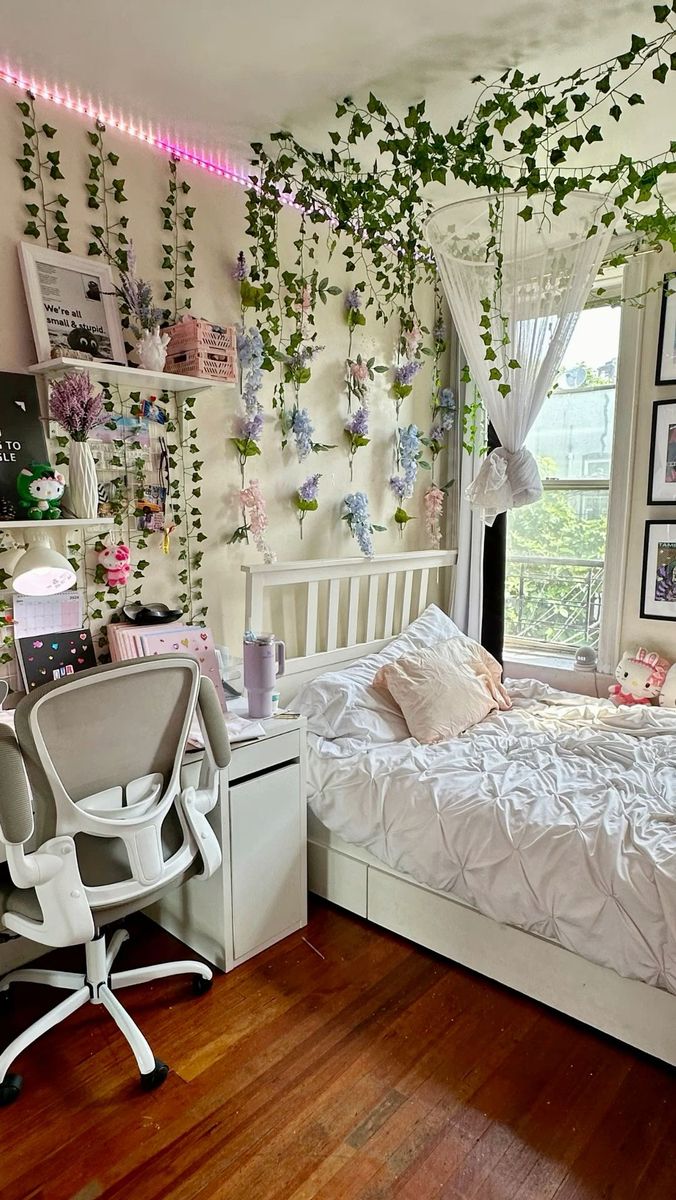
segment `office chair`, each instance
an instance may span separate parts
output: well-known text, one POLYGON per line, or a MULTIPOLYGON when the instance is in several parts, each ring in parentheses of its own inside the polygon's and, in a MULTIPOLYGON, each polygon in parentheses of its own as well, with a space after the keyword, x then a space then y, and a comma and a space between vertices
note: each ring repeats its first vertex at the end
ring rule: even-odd
POLYGON ((8 998, 10 984, 19 981, 41 983, 67 991, 68 996, 21 1034, 0 1056, 0 1105, 16 1100, 23 1080, 8 1069, 26 1047, 87 1002, 105 1007, 131 1046, 146 1090, 161 1085, 168 1072, 115 994, 122 988, 178 974, 190 975, 198 995, 211 987, 212 970, 201 962, 188 960, 152 965, 133 970, 112 971, 114 960, 129 934, 118 928, 106 946, 105 926, 143 908, 193 875, 210 876, 222 862, 219 842, 206 817, 218 800, 219 771, 231 760, 228 734, 212 682, 200 676, 197 661, 183 655, 172 654, 97 667, 44 686, 21 699, 15 711, 15 732, 0 726, 0 830, 12 883, 0 899, 0 925, 41 945, 56 947, 85 944, 85 971, 80 973, 30 967, 15 970, 0 979, 0 998, 8 998), (195 712, 206 746, 198 787, 181 787, 181 763, 195 712))

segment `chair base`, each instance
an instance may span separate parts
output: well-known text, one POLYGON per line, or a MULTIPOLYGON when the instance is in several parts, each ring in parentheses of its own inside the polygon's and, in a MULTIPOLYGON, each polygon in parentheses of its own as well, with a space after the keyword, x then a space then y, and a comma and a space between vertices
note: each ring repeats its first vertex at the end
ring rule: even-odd
POLYGON ((86 965, 84 973, 29 967, 17 969, 0 979, 0 1002, 9 996, 9 985, 15 982, 38 983, 64 990, 69 994, 61 1002, 31 1025, 10 1044, 0 1056, 0 1106, 10 1104, 18 1098, 22 1084, 22 1076, 10 1073, 10 1067, 19 1054, 45 1033, 87 1003, 102 1005, 113 1019, 128 1042, 137 1063, 143 1088, 149 1090, 159 1087, 166 1079, 169 1069, 161 1060, 156 1059, 145 1037, 114 993, 122 988, 177 975, 191 975, 195 994, 202 994, 210 988, 213 978, 211 968, 196 960, 182 960, 111 973, 111 968, 122 946, 129 936, 125 929, 115 931, 107 947, 104 934, 85 945, 86 965))

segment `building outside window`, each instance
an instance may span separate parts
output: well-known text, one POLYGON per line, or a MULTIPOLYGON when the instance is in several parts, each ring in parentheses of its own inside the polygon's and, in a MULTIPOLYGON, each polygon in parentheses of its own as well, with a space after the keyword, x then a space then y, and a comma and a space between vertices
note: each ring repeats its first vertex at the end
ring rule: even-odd
POLYGON ((511 649, 568 653, 585 644, 598 649, 605 558, 610 549, 606 542, 615 406, 615 392, 621 309, 606 303, 585 309, 572 336, 555 388, 546 400, 525 443, 538 462, 544 485, 544 495, 539 503, 509 512, 508 523, 506 598, 506 643, 511 649))

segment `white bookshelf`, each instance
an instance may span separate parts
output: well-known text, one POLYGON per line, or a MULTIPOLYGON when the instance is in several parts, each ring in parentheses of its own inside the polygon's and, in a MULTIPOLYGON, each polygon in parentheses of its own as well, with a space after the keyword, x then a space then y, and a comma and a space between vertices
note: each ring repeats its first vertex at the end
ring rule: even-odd
POLYGON ((80 370, 86 371, 94 381, 115 384, 127 391, 144 390, 155 392, 168 391, 179 397, 190 395, 217 387, 234 388, 236 384, 166 372, 157 372, 95 360, 72 359, 65 356, 44 361, 28 367, 30 373, 41 377, 48 378, 67 371, 80 370))

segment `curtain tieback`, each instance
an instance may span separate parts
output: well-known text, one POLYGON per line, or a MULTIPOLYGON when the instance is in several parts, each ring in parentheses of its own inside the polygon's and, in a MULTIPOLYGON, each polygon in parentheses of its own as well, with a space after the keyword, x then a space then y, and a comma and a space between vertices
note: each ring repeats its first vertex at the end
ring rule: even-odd
POLYGON ((530 504, 541 498, 543 489, 536 461, 530 451, 524 447, 512 452, 503 447, 499 447, 488 454, 477 475, 467 489, 466 494, 472 507, 480 510, 485 525, 492 526, 497 515, 510 509, 530 504))

